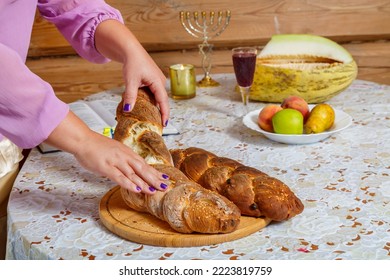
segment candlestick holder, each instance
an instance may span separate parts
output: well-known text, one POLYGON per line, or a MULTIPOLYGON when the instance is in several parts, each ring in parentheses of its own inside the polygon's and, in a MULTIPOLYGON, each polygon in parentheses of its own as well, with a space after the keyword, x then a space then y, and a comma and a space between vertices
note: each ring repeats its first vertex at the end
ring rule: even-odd
POLYGON ((202 56, 202 68, 205 73, 203 79, 196 83, 198 87, 215 87, 220 85, 219 83, 211 78, 210 73, 212 67, 211 56, 213 45, 208 41, 220 35, 226 28, 230 22, 231 12, 228 10, 224 11, 219 11, 217 14, 213 11, 208 13, 204 11, 200 12, 190 12, 180 11, 180 20, 182 25, 189 34, 196 38, 202 38, 202 43, 197 45, 202 56))

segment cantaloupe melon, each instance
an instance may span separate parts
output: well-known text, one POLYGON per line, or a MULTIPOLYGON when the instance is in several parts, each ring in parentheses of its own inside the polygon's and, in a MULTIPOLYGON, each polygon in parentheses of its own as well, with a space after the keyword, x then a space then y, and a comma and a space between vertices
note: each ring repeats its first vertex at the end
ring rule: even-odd
POLYGON ((280 35, 274 35, 257 57, 256 69, 253 83, 250 94, 250 99, 253 100, 267 102, 281 102, 287 97, 291 95, 299 96, 303 98, 309 103, 320 103, 328 100, 347 88, 353 82, 357 75, 357 65, 350 53, 340 45, 333 41, 324 37, 314 35, 302 34, 282 34, 280 35))

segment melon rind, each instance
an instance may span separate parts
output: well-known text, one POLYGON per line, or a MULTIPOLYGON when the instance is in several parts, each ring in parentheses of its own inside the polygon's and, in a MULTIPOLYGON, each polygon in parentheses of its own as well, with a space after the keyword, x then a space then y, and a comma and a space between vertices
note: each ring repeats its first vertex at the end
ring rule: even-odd
POLYGON ((321 36, 306 34, 281 34, 277 35, 273 35, 271 39, 263 49, 259 52, 258 57, 262 57, 280 55, 303 55, 323 57, 330 58, 345 63, 352 62, 353 58, 349 52, 343 47, 337 43, 327 38, 321 36))

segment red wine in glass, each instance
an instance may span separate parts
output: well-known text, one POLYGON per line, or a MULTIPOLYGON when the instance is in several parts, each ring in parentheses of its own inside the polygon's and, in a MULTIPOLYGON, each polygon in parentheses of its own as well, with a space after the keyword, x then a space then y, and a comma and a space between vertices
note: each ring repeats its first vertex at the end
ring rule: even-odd
POLYGON ((250 86, 252 85, 253 81, 256 64, 257 49, 250 47, 242 47, 238 48, 234 48, 232 51, 232 56, 234 71, 238 85, 239 85, 244 105, 246 105, 248 99, 250 86))
POLYGON ((233 63, 234 69, 236 76, 237 82, 240 86, 245 87, 249 87, 252 85, 253 81, 254 74, 256 62, 256 54, 252 53, 236 53, 234 54, 233 55, 233 63))

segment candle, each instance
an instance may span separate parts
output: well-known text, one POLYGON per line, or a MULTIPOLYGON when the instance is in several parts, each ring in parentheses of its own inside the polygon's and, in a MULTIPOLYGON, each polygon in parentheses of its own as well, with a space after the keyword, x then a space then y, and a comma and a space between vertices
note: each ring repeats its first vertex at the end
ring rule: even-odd
POLYGON ((171 90, 172 98, 177 99, 189 99, 195 97, 196 93, 196 83, 194 66, 189 64, 174 64, 176 65, 171 65, 169 70, 171 90))

